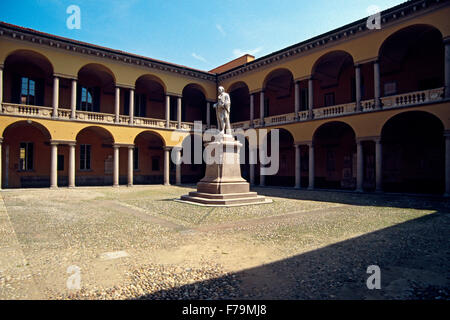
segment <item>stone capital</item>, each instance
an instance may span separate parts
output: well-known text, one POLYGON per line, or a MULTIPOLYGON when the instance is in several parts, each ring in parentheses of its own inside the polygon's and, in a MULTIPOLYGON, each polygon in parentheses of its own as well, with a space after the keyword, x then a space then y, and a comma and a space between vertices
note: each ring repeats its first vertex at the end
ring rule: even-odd
POLYGON ((76 140, 66 140, 52 139, 51 141, 50 139, 50 144, 53 145, 69 145, 73 144, 76 145, 76 140))

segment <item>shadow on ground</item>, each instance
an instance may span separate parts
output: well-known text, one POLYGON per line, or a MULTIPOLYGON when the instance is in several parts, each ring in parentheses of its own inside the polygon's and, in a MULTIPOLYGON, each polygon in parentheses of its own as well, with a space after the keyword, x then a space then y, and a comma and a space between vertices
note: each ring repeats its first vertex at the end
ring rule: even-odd
POLYGON ((450 212, 450 201, 441 196, 433 195, 425 195, 386 193, 362 193, 334 190, 317 190, 311 191, 303 189, 297 190, 290 188, 255 187, 251 190, 267 197, 277 197, 300 200, 305 200, 323 202, 327 202, 360 206, 372 206, 391 207, 421 209, 427 209, 439 211, 450 212))
MULTIPOLYGON (((226 299, 394 299, 450 299, 450 245, 449 241, 450 215, 444 212, 435 213, 374 232, 370 233, 283 260, 227 275, 222 278, 218 278, 157 292, 139 298, 144 299, 216 299, 216 292, 221 292, 220 297, 226 299), (370 276, 366 269, 371 265, 378 265, 381 271, 381 289, 369 290, 365 283, 370 276), (236 280, 234 290, 229 285, 231 278, 236 280)), ((305 198, 319 197, 307 194, 305 198)))

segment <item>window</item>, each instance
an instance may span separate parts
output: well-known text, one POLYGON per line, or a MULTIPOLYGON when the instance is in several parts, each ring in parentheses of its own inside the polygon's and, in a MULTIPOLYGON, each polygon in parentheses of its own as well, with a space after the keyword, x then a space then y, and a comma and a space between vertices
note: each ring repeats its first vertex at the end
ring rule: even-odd
POLYGON ((64 169, 64 155, 58 155, 57 160, 57 170, 59 171, 63 171, 64 169))
POLYGON ((20 171, 24 171, 33 170, 33 143, 31 142, 22 142, 21 144, 20 142, 19 157, 19 169, 20 171))
POLYGON ((306 88, 301 88, 301 110, 308 110, 309 106, 308 105, 308 89, 306 88))
POLYGON ((90 170, 91 168, 91 145, 83 144, 81 144, 80 147, 80 170, 90 170))
POLYGON ((333 91, 332 93, 328 93, 324 95, 324 99, 325 107, 330 106, 336 105, 335 104, 335 95, 333 91))
POLYGON ((35 80, 30 79, 26 77, 22 77, 21 79, 20 104, 35 105, 36 103, 36 84, 35 80))
POLYGON ((93 111, 94 103, 93 99, 94 95, 94 90, 93 88, 81 87, 81 93, 80 110, 83 111, 93 111))
POLYGON ((139 170, 139 150, 136 146, 133 151, 133 166, 134 170, 139 170))
POLYGON ((388 82, 384 84, 384 95, 386 96, 393 95, 397 94, 397 83, 395 82, 388 82))
POLYGON ((144 94, 135 94, 135 95, 134 116, 143 117, 147 116, 146 115, 146 95, 144 94))
POLYGON ((152 157, 152 171, 158 171, 160 170, 159 157, 152 157))

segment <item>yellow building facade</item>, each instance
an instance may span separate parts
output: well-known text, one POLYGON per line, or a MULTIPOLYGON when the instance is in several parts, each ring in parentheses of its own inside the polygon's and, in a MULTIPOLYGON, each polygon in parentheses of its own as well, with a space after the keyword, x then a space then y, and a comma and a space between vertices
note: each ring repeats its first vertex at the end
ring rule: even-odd
MULTIPOLYGON (((246 58, 242 65, 230 64, 213 70, 221 73, 203 71, 55 36, 0 22, 0 98, 1 188, 137 184, 164 183, 190 183, 198 181, 204 173, 204 165, 173 165, 171 157, 173 147, 177 158, 187 137, 193 137, 194 121, 202 121, 202 130, 216 126, 213 107, 218 85, 223 86, 232 98, 232 126, 236 129, 280 129, 280 169, 274 176, 260 175, 260 164, 242 164, 243 175, 253 184, 315 189, 335 189, 450 194, 450 18, 449 1, 421 1, 408 1, 380 14, 381 29, 369 29, 364 19, 255 60, 246 58)), ((246 143, 243 153, 257 152, 257 148, 246 143)))

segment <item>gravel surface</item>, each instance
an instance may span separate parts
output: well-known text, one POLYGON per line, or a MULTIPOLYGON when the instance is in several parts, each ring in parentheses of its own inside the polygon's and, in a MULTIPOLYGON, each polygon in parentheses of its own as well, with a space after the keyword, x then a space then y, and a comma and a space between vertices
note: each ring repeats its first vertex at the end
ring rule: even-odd
POLYGON ((265 188, 255 188, 257 192, 270 197, 275 202, 262 206, 223 208, 206 208, 171 201, 191 191, 192 187, 137 186, 132 188, 111 188, 107 187, 66 189, 5 190, 1 192, 0 223, 0 299, 330 299, 449 299, 450 283, 450 248, 448 234, 450 230, 450 203, 439 198, 301 190, 265 188), (378 265, 381 270, 381 290, 368 290, 366 285, 368 265, 378 265), (81 290, 68 290, 66 284, 72 273, 68 270, 72 265, 80 269, 81 290))

